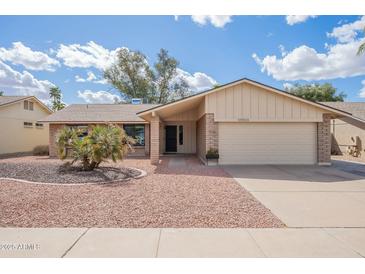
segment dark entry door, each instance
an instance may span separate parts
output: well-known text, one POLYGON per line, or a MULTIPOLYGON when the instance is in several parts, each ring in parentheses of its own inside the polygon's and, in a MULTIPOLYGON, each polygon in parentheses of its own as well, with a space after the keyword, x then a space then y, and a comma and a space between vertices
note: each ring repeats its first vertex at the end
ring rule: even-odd
POLYGON ((166 144, 165 151, 168 152, 177 152, 177 126, 166 126, 166 144))

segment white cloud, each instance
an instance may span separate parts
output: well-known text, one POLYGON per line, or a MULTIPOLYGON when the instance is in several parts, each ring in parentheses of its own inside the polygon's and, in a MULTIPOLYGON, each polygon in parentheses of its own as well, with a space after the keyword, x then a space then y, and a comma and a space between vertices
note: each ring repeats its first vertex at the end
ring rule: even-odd
POLYGON ((310 15, 287 15, 286 17, 286 21, 288 25, 292 25, 305 22, 307 20, 310 18, 314 18, 318 16, 310 15))
POLYGON ((213 87, 213 86, 218 83, 211 77, 204 73, 200 72, 196 72, 192 74, 181 69, 177 69, 177 77, 182 79, 185 80, 193 92, 197 92, 209 89, 213 87))
POLYGON ((337 27, 334 28, 331 33, 327 33, 327 36, 330 37, 337 39, 338 41, 342 43, 346 43, 354 41, 358 33, 358 32, 362 31, 365 27, 365 16, 363 16, 358 20, 351 23, 345 24, 341 26, 337 27))
MULTIPOLYGON (((344 43, 339 43, 332 45, 325 44, 325 52, 319 52, 315 49, 305 45, 301 45, 290 52, 286 52, 280 57, 271 54, 261 59, 255 52, 252 56, 257 63, 261 67, 261 71, 271 75, 274 79, 291 81, 298 80, 319 80, 341 78, 363 75, 365 74, 365 59, 356 55, 358 48, 365 40, 364 38, 357 38, 358 33, 355 33, 355 36, 351 36, 351 41, 344 43)), ((339 34, 343 31, 334 31, 338 28, 334 28, 333 36, 344 42, 344 35, 339 34)))
POLYGON ((84 83, 85 82, 89 82, 101 84, 107 84, 107 81, 104 79, 99 79, 93 72, 89 71, 87 72, 87 76, 88 77, 84 78, 78 75, 75 76, 75 80, 76 82, 80 82, 84 83))
POLYGON ((174 15, 174 20, 177 21, 179 20, 179 15, 174 15))
POLYGON ((120 100, 122 99, 118 96, 109 92, 105 91, 98 91, 94 92, 90 90, 85 90, 83 91, 78 91, 78 97, 83 99, 86 103, 114 103, 122 101, 120 100))
POLYGON ((192 20, 196 23, 200 25, 206 25, 209 23, 218 28, 222 28, 228 23, 232 22, 232 16, 226 15, 193 15, 192 18, 192 20))
POLYGON ((0 49, 0 60, 10 62, 16 65, 22 65, 26 68, 32 70, 39 70, 54 71, 56 67, 60 65, 58 61, 50 57, 46 54, 42 52, 38 51, 34 51, 30 48, 25 46, 22 42, 13 42, 12 47, 7 49, 2 47, 0 49))
POLYGON ((290 90, 293 86, 294 88, 294 85, 290 83, 286 83, 288 82, 284 83, 283 82, 283 86, 284 90, 290 90))
POLYGON ((113 50, 109 50, 98 44, 92 41, 91 41, 84 45, 77 44, 65 45, 61 44, 57 52, 57 57, 63 60, 64 65, 71 67, 76 67, 85 68, 94 67, 98 69, 103 70, 113 63, 117 57, 117 53, 120 48, 117 48, 113 50))
POLYGON ((359 97, 364 98, 365 98, 365 80, 364 80, 360 83, 363 85, 361 91, 360 89, 359 97))
POLYGON ((35 78, 32 74, 27 71, 19 72, 14 70, 6 64, 0 61, 0 89, 5 92, 6 95, 31 95, 35 96, 45 102, 49 99, 49 88, 54 85, 46 80, 39 80, 35 78))

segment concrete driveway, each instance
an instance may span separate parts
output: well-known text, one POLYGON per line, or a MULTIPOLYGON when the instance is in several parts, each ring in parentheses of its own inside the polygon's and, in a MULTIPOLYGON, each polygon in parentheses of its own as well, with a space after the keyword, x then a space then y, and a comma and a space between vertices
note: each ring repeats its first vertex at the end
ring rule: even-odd
POLYGON ((289 227, 333 227, 365 227, 365 165, 341 161, 333 161, 332 167, 308 166, 224 166, 225 170, 235 178, 237 182, 252 194, 263 204, 268 208, 289 227))

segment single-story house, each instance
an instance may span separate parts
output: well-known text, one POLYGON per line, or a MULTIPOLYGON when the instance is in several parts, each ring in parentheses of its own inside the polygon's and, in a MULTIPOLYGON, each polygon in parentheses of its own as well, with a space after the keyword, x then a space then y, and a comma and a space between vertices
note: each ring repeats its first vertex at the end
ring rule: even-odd
POLYGON ((344 117, 331 120, 332 146, 331 150, 333 154, 338 155, 346 155, 350 157, 365 159, 365 124, 361 121, 365 120, 365 102, 325 102, 326 105, 348 112, 352 113, 353 117, 344 117))
POLYGON ((161 155, 168 153, 185 154, 196 154, 204 163, 207 151, 211 149, 219 150, 219 164, 330 164, 331 143, 330 120, 342 117, 353 117, 350 113, 323 104, 311 102, 288 93, 252 80, 245 78, 182 99, 177 101, 161 105, 131 105, 127 104, 111 105, 72 105, 51 115, 41 121, 49 123, 50 133, 50 150, 51 156, 56 156, 55 143, 55 137, 58 130, 64 126, 77 126, 86 128, 90 125, 109 122, 123 125, 129 135, 141 137, 140 150, 150 157, 152 163, 157 164, 161 155))
POLYGON ((50 115, 52 111, 34 96, 0 96, 0 155, 3 156, 22 153, 28 153, 32 151, 35 146, 42 145, 48 145, 48 133, 49 135, 48 125, 37 121, 50 115))

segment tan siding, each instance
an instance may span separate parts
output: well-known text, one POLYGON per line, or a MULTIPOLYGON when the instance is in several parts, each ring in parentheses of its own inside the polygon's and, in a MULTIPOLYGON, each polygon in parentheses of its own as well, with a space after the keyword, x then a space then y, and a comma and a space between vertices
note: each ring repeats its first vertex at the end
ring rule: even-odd
POLYGON ((34 125, 38 120, 43 119, 50 114, 34 100, 34 111, 24 110, 23 105, 23 101, 6 106, 0 107, 0 149, 0 154, 23 152, 27 152, 32 151, 35 146, 40 145, 48 145, 48 138, 49 134, 48 125, 45 123, 43 128, 38 128, 34 125), (23 122, 33 122, 33 128, 25 128, 23 122))
POLYGON ((292 121, 299 122, 318 122, 322 121, 323 111, 316 107, 279 94, 275 94, 262 88, 245 83, 236 86, 227 88, 207 95, 207 102, 206 113, 214 113, 216 121, 238 121, 243 119, 247 119, 254 122, 257 121, 263 122, 267 121, 278 122, 283 121, 288 122, 292 121))
POLYGON ((317 136, 316 129, 316 123, 222 123, 219 123, 219 151, 220 157, 219 162, 222 164, 314 164, 317 160, 316 152, 317 148, 316 143, 317 136))
POLYGON ((196 121, 198 113, 198 109, 196 108, 183 112, 175 114, 164 119, 164 121, 196 121))

